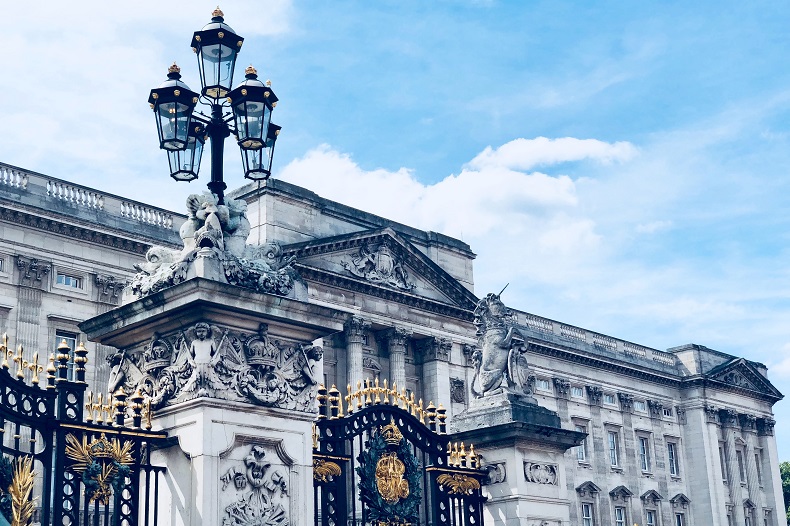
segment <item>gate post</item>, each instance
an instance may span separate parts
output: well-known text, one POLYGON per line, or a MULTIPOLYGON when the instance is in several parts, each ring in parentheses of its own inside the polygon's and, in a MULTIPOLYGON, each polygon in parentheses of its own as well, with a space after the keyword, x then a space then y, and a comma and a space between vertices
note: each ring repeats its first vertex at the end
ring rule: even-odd
MULTIPOLYGON (((342 330, 346 314, 292 297, 269 295, 199 276, 134 301, 81 324, 89 339, 120 350, 112 357, 111 390, 123 387, 126 392, 141 391, 151 404, 153 429, 166 431, 174 445, 151 453, 151 463, 168 466, 165 481, 159 488, 159 525, 180 526, 267 524, 307 525, 313 519, 312 496, 312 423, 315 418, 315 393, 323 380, 320 338, 342 330)), ((204 258, 198 266, 201 275, 221 275, 218 259, 204 258)))

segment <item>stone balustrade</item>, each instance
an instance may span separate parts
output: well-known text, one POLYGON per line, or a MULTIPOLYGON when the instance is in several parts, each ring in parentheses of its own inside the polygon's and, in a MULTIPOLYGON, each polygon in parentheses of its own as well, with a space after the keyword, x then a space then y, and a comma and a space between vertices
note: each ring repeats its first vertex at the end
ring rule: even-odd
POLYGON ((38 200, 43 205, 54 200, 67 203, 87 211, 100 211, 170 231, 177 230, 185 219, 183 215, 76 184, 34 172, 28 171, 0 162, 0 191, 4 188, 11 189, 38 200))
POLYGON ((665 352, 636 344, 567 324, 561 323, 526 312, 514 311, 518 324, 538 332, 557 335, 563 339, 587 343, 598 349, 625 355, 629 357, 652 362, 667 366, 673 367, 678 363, 675 354, 665 352))

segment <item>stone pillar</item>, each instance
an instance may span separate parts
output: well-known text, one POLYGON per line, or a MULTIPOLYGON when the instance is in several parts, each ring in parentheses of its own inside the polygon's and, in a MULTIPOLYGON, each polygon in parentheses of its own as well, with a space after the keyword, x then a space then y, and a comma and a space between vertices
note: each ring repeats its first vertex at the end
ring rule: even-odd
POLYGON ((746 491, 750 500, 755 504, 754 517, 752 522, 758 525, 764 516, 762 499, 760 497, 760 483, 757 472, 757 467, 755 459, 756 425, 756 416, 749 414, 739 414, 738 419, 741 431, 741 435, 746 443, 744 454, 744 460, 747 479, 747 486, 746 491))
MULTIPOLYGON (((769 526, 785 526, 785 512, 782 485, 779 469, 772 470, 764 470, 763 474, 764 480, 764 487, 766 503, 767 507, 773 508, 772 517, 769 526)), ((764 465, 771 466, 778 466, 781 461, 778 456, 776 441, 774 435, 774 428, 775 422, 773 418, 757 418, 757 425, 758 441, 763 450, 764 460, 764 465)))
POLYGON ((359 316, 352 316, 344 323, 344 331, 346 343, 347 383, 351 385, 352 389, 356 389, 357 383, 364 381, 363 362, 363 346, 365 331, 370 328, 370 322, 359 316))
POLYGON ((740 479, 740 474, 737 460, 735 438, 735 430, 739 427, 738 416, 737 412, 731 409, 719 409, 719 416, 723 435, 726 446, 725 452, 728 469, 728 482, 730 494, 730 501, 734 503, 733 511, 732 515, 734 524, 744 524, 743 495, 740 479))
MULTIPOLYGON (((632 488, 639 488, 640 477, 641 469, 637 461, 638 448, 635 442, 632 416, 634 399, 633 395, 625 393, 618 393, 618 397, 622 413, 623 423, 620 448, 621 466, 626 476, 627 487, 632 488)), ((631 501, 631 514, 636 524, 636 517, 642 517, 642 511, 639 499, 633 498, 631 501)), ((662 515, 662 520, 661 524, 670 524, 668 516, 667 504, 661 507, 663 511, 659 511, 662 515)), ((662 497, 668 498, 667 494, 662 497)))
POLYGON ((43 292, 47 284, 46 278, 51 270, 51 263, 43 262, 33 258, 17 255, 16 262, 18 273, 18 291, 16 337, 16 344, 29 349, 39 349, 39 335, 42 324, 41 315, 41 309, 43 297, 43 292))
POLYGON ((432 400, 437 407, 440 403, 448 407, 451 401, 450 374, 449 364, 452 346, 450 339, 430 337, 417 342, 417 352, 422 360, 423 376, 423 398, 426 403, 432 400))
POLYGON ((405 361, 406 347, 408 340, 412 333, 412 330, 402 327, 395 327, 384 332, 383 340, 386 341, 389 354, 390 375, 391 385, 395 385, 399 391, 406 387, 405 366, 405 361))

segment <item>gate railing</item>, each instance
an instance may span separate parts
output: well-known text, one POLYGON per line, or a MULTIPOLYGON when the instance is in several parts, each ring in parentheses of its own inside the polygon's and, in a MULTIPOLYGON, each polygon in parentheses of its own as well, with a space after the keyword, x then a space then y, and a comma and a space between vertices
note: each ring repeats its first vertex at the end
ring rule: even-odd
POLYGON ((166 434, 150 431, 150 407, 140 391, 130 395, 121 390, 105 398, 86 395, 85 368, 88 352, 82 343, 72 354, 65 341, 50 358, 47 368, 40 364, 37 351, 28 361, 21 346, 15 351, 9 347, 4 335, 0 348, 0 477, 0 516, 15 526, 27 526, 35 522, 43 525, 126 526, 153 525, 158 510, 157 493, 165 468, 149 465, 149 453, 166 439, 166 434), (73 365, 74 381, 68 378, 70 365, 73 365), (45 385, 41 387, 40 376, 45 374, 45 385))
POLYGON ((482 485, 487 473, 479 466, 480 460, 472 445, 448 443, 446 432, 446 410, 430 403, 424 408, 422 400, 416 401, 413 395, 407 396, 405 389, 399 392, 377 382, 360 385, 353 392, 350 385, 344 397, 334 385, 328 391, 321 385, 318 393, 319 417, 314 426, 313 441, 313 458, 315 517, 315 526, 469 526, 482 525, 482 485))

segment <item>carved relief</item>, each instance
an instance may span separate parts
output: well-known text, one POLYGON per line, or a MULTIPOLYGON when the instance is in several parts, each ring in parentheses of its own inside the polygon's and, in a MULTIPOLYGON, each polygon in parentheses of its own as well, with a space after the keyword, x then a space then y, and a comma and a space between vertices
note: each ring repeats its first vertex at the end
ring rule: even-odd
POLYGON ((97 290, 97 300, 100 301, 113 304, 118 304, 121 293, 127 285, 126 281, 111 275, 97 275, 95 277, 95 283, 97 290))
POLYGON ((663 403, 659 401, 653 400, 647 400, 648 407, 651 418, 661 418, 663 415, 663 403))
POLYGON ((462 344, 462 352, 466 360, 466 366, 474 366, 473 359, 474 354, 477 349, 477 347, 473 345, 469 344, 462 344))
POLYGON ((344 331, 347 343, 353 343, 360 344, 364 343, 365 332, 370 328, 370 322, 367 320, 359 316, 350 316, 344 325, 344 331))
POLYGON ((526 481, 531 483, 551 485, 558 485, 558 466, 553 464, 538 463, 526 461, 524 463, 524 473, 526 481))
POLYGON ((375 247, 368 244, 362 246, 356 256, 352 256, 351 261, 342 262, 343 267, 352 274, 373 283, 388 286, 407 291, 412 291, 416 285, 409 281, 408 273, 404 267, 400 258, 396 256, 391 247, 389 239, 375 247))
POLYGON ((725 426, 734 427, 738 426, 738 414, 736 410, 730 409, 719 409, 719 419, 722 425, 725 426))
POLYGON ((594 405, 601 406, 602 402, 603 391, 601 387, 595 386, 586 386, 586 390, 588 397, 590 405, 594 405))
POLYGON ((466 389, 464 380, 456 378, 451 378, 450 381, 451 401, 457 403, 465 403, 466 399, 466 389))
POLYGON ((512 311, 501 302, 499 295, 490 293, 478 302, 474 312, 474 324, 477 328, 478 344, 479 349, 474 352, 472 356, 475 371, 471 386, 472 393, 478 398, 504 391, 527 396, 532 395, 532 389, 529 384, 530 373, 526 356, 526 347, 524 338, 516 327, 516 321, 512 311))
POLYGON ((747 414, 739 414, 739 420, 740 424, 743 431, 756 431, 756 423, 757 419, 755 415, 747 414))
POLYGON ((758 390, 753 383, 746 379, 746 377, 737 371, 731 371, 726 373, 720 377, 716 379, 730 385, 747 389, 754 390, 758 390))
POLYGON ((452 341, 445 338, 430 337, 421 340, 417 340, 417 350, 422 357, 423 361, 439 360, 445 362, 449 361, 452 348, 452 341))
POLYGON ((774 436, 774 427, 776 422, 773 418, 767 417, 765 418, 757 418, 757 426, 758 434, 762 436, 774 436))
POLYGON ((111 367, 109 390, 113 392, 122 386, 128 393, 138 389, 151 398, 152 408, 156 408, 202 396, 230 400, 250 402, 259 405, 312 412, 318 383, 322 380, 322 365, 323 349, 308 344, 283 342, 271 339, 266 325, 262 324, 257 334, 246 334, 200 321, 187 329, 166 335, 155 334, 151 342, 135 350, 121 350, 107 357, 111 367))
POLYGON ((488 476, 486 484, 494 484, 501 483, 506 481, 506 465, 504 462, 486 465, 484 468, 488 473, 488 476))
POLYGON ((232 501, 224 509, 222 526, 287 526, 291 523, 288 514, 289 502, 287 471, 281 468, 273 467, 267 456, 265 448, 259 445, 253 445, 244 459, 228 469, 220 478, 223 502, 232 501))
POLYGON ((284 295, 290 293, 298 276, 291 265, 294 258, 285 258, 279 243, 271 242, 261 246, 245 244, 251 228, 246 215, 246 201, 227 199, 224 205, 218 204, 217 197, 209 192, 201 195, 193 194, 187 198, 188 217, 179 231, 184 246, 182 250, 174 250, 160 246, 154 246, 147 251, 145 262, 134 267, 138 270, 130 285, 131 293, 138 297, 143 297, 182 282, 186 280, 189 269, 197 258, 212 258, 220 260, 226 283, 265 293, 284 295))
POLYGON ((405 352, 408 341, 412 334, 410 329, 403 327, 393 327, 395 328, 388 329, 380 333, 382 342, 384 342, 390 353, 397 352, 405 352))
POLYGON ((567 399, 569 397, 571 385, 570 381, 560 378, 552 378, 553 382, 557 396, 563 398, 567 399))
POLYGON ((632 412, 634 399, 633 395, 628 394, 624 393, 618 393, 618 397, 620 405, 624 412, 632 412))
POLYGON ((18 255, 16 257, 16 263, 19 270, 19 281, 21 285, 41 288, 44 284, 43 278, 51 272, 51 264, 47 262, 43 262, 35 258, 30 258, 18 255))
POLYGON ((686 409, 681 406, 675 406, 675 411, 677 416, 678 422, 678 423, 682 424, 686 424, 687 423, 686 416, 686 409))
POLYGON ((706 405, 704 409, 706 415, 706 419, 708 423, 714 423, 719 424, 719 409, 714 406, 710 405, 706 405))

